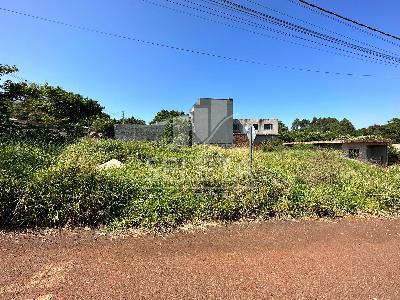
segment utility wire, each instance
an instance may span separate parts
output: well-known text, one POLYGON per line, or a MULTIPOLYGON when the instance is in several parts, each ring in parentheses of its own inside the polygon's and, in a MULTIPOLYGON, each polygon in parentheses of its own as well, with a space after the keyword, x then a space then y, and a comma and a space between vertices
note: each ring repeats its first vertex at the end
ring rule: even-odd
MULTIPOLYGON (((222 18, 239 23, 254 27, 260 29, 262 29, 276 33, 309 42, 340 51, 346 52, 355 55, 363 57, 374 60, 378 62, 382 62, 386 64, 390 64, 396 67, 398 66, 395 62, 391 62, 366 55, 339 48, 328 44, 301 37, 279 30, 248 20, 235 16, 231 14, 220 11, 215 9, 209 8, 212 12, 181 3, 171 0, 164 0, 167 2, 197 11, 198 12, 204 13, 222 18)), ((194 3, 194 2, 187 0, 182 0, 186 2, 194 3)), ((202 4, 196 4, 199 6, 203 6, 202 4)), ((208 1, 204 0, 202 1, 208 1)))
POLYGON ((302 3, 311 7, 315 8, 328 14, 344 20, 362 27, 366 28, 370 30, 378 33, 392 38, 398 40, 400 40, 400 37, 398 37, 388 33, 364 24, 349 18, 343 16, 328 10, 316 5, 303 0, 298 0, 302 3))
POLYGON ((395 46, 400 47, 400 45, 396 43, 391 40, 389 40, 371 32, 364 29, 356 26, 347 22, 345 22, 328 14, 318 10, 312 8, 312 7, 305 5, 300 2, 299 2, 292 0, 287 0, 290 2, 301 7, 313 12, 330 19, 336 22, 344 25, 350 28, 354 29, 371 36, 373 37, 389 43, 395 46))
MULTIPOLYGON (((213 0, 203 0, 203 2, 207 2, 213 5, 219 6, 225 9, 229 8, 256 19, 260 21, 268 22, 300 33, 315 37, 316 35, 308 32, 304 32, 304 28, 299 30, 299 28, 288 27, 288 26, 276 23, 276 22, 266 18, 255 15, 237 8, 238 7, 227 7, 223 4, 213 0)), ((363 48, 352 44, 348 44, 347 46, 354 49, 368 54, 373 55, 394 61, 396 63, 400 62, 400 58, 395 57, 387 55, 368 49, 360 49, 363 48)), ((229 14, 189 0, 181 0, 219 13, 239 19, 239 17, 229 14)), ((322 38, 323 40, 341 45, 345 42, 338 40, 331 40, 334 39, 328 36, 328 38, 322 38)), ((278 30, 274 30, 270 28, 268 30, 280 33, 286 35, 286 33, 278 30)), ((190 7, 185 5, 168 0, 165 1, 177 4, 183 6, 190 7)), ((365 55, 357 54, 356 55, 367 57, 371 59, 375 59, 365 55)), ((248 22, 255 24, 259 27, 259 23, 257 23, 246 20, 248 22)), ((306 39, 305 40, 315 43, 317 42, 310 40, 306 39)), ((341 51, 346 51, 339 48, 333 47, 341 51)), ((326 46, 328 45, 319 43, 321 45, 326 46)), ((222 0, 225 2, 229 2, 231 1, 222 0)), ((379 61, 387 61, 377 59, 379 61)), ((321 35, 320 32, 316 34, 321 35)), ((300 38, 296 36, 292 37, 300 38)), ((199 11, 199 9, 195 9, 199 11)), ((320 36, 316 36, 320 38, 320 36)))
MULTIPOLYGON (((285 32, 279 32, 279 33, 297 38, 324 46, 330 48, 346 52, 357 56, 348 55, 341 53, 320 48, 286 39, 266 34, 256 31, 216 20, 202 16, 198 15, 182 10, 161 4, 158 2, 147 0, 141 0, 145 3, 158 7, 176 12, 185 15, 198 18, 207 21, 226 26, 234 29, 238 29, 244 31, 257 35, 273 39, 308 48, 328 53, 337 55, 348 58, 356 59, 365 62, 374 63, 397 68, 397 65, 390 62, 388 62, 367 56, 360 55, 371 59, 366 59, 358 57, 360 54, 345 50, 332 46, 305 39, 301 37, 291 35, 285 32)), ((253 26, 253 27, 263 29, 270 31, 276 32, 276 31, 267 27, 262 25, 254 26, 245 22, 239 22, 240 23, 253 26)), ((230 20, 237 22, 237 20, 229 19, 230 20)), ((192 9, 199 10, 194 8, 192 9)), ((219 16, 223 18, 223 16, 219 16)))
MULTIPOLYGON (((331 36, 317 32, 290 22, 280 19, 264 13, 228 0, 208 0, 218 5, 222 5, 232 10, 234 10, 246 15, 271 23, 278 26, 297 31, 310 36, 334 43, 376 56, 389 60, 395 61, 396 63, 400 62, 400 58, 373 50, 347 42, 331 36)), ((183 0, 187 2, 192 2, 189 0, 183 0)))
MULTIPOLYGON (((226 56, 200 50, 191 49, 187 48, 182 48, 177 46, 151 41, 144 40, 120 34, 112 33, 99 30, 83 26, 67 23, 53 19, 51 19, 17 11, 8 9, 6 8, 0 7, 1 11, 23 16, 42 21, 67 27, 78 30, 85 31, 102 35, 110 37, 123 39, 132 41, 148 45, 171 49, 177 51, 222 59, 232 61, 251 64, 276 68, 287 70, 307 72, 336 75, 355 76, 356 74, 352 73, 324 71, 306 68, 293 67, 282 65, 275 65, 253 60, 226 56)), ((371 77, 375 75, 370 74, 361 74, 356 76, 367 77, 371 77)))
POLYGON ((271 11, 282 15, 289 18, 320 29, 337 35, 348 39, 363 45, 371 47, 376 49, 393 55, 397 55, 397 54, 387 50, 378 47, 362 41, 353 38, 335 31, 329 29, 312 23, 296 17, 290 15, 260 3, 258 1, 250 0, 246 0, 246 1, 255 5, 271 11))

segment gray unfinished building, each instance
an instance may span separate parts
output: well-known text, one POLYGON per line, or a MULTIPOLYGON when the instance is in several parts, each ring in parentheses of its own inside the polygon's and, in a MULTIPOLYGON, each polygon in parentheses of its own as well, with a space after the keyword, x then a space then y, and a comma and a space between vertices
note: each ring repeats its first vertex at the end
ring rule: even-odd
POLYGON ((200 98, 192 108, 191 115, 193 130, 193 144, 212 144, 229 147, 233 146, 233 99, 222 99, 200 98))
MULTIPOLYGON (((244 129, 246 125, 251 125, 255 128, 256 134, 255 144, 260 144, 269 138, 278 135, 278 120, 274 119, 237 119, 233 120, 233 99, 224 99, 200 98, 193 106, 190 113, 189 119, 185 121, 187 117, 184 116, 174 119, 173 128, 174 141, 179 140, 179 144, 189 144, 189 142, 181 142, 191 140, 193 144, 210 144, 219 145, 225 147, 239 146, 238 139, 243 141, 241 146, 248 146, 247 136, 244 129), (181 124, 185 124, 189 122, 189 130, 181 124), (190 122, 191 126, 192 132, 190 132, 190 122)), ((155 141, 162 140, 165 124, 145 125, 118 124, 114 126, 115 134, 115 139, 130 140, 140 140, 155 141)))

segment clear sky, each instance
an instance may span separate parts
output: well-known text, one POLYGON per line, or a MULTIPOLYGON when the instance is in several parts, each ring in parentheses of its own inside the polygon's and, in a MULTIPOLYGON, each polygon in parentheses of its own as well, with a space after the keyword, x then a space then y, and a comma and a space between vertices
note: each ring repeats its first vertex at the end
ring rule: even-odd
MULTIPOLYGON (((0 0, 0 7, 14 10, 121 35, 239 58, 255 60, 264 63, 292 67, 334 72, 355 73, 352 77, 290 70, 269 66, 248 64, 192 54, 78 30, 0 11, 0 63, 17 65, 20 69, 19 76, 34 82, 56 85, 99 101, 113 117, 121 117, 121 113, 150 121, 159 109, 172 109, 188 111, 198 97, 229 98, 234 98, 234 116, 240 118, 278 118, 289 125, 296 118, 308 118, 326 116, 349 119, 358 127, 384 123, 400 114, 400 68, 373 63, 371 59, 363 61, 296 45, 265 36, 270 35, 291 41, 302 42, 295 39, 219 19, 223 22, 253 31, 253 33, 158 7, 139 0, 96 1, 92 0, 0 0), (370 77, 357 76, 363 74, 374 74, 370 77)), ((395 35, 400 35, 400 1, 396 0, 308 0, 318 5, 395 35)), ((360 41, 400 55, 400 47, 373 37, 302 8, 286 0, 252 0, 323 28, 310 27, 300 20, 285 19, 332 36, 330 30, 360 41)), ((279 17, 284 17, 244 0, 232 0, 279 17)), ((179 7, 163 0, 148 0, 175 8, 179 7)), ((201 16, 206 17, 205 13, 197 12, 201 16)), ((325 50, 348 54, 331 49, 325 50)), ((207 18, 218 20, 212 15, 207 18)))

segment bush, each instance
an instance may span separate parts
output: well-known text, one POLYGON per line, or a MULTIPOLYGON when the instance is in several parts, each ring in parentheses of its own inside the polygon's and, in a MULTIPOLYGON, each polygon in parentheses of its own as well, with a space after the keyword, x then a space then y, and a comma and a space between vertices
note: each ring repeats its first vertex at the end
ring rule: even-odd
POLYGON ((103 117, 97 117, 93 122, 91 127, 90 130, 94 132, 103 134, 103 136, 111 138, 115 137, 114 136, 114 121, 109 118, 103 117))
POLYGON ((361 212, 376 213, 396 213, 400 208, 400 174, 398 166, 384 168, 342 158, 338 152, 327 150, 309 150, 255 151, 252 173, 249 173, 247 151, 240 149, 224 149, 208 146, 182 147, 146 142, 128 142, 109 140, 85 140, 56 148, 14 143, 0 143, 0 153, 5 159, 0 164, 0 227, 85 226, 107 226, 111 228, 140 227, 166 230, 185 223, 209 220, 236 220, 240 218, 298 217, 307 216, 337 216, 361 212), (125 164, 118 169, 100 170, 96 166, 114 158, 125 164))
POLYGON ((397 149, 392 145, 390 145, 388 149, 388 158, 389 164, 394 164, 399 162, 400 160, 400 151, 397 149))
POLYGON ((266 152, 279 151, 284 149, 283 142, 280 138, 276 137, 272 137, 270 140, 266 140, 262 145, 262 150, 266 152))

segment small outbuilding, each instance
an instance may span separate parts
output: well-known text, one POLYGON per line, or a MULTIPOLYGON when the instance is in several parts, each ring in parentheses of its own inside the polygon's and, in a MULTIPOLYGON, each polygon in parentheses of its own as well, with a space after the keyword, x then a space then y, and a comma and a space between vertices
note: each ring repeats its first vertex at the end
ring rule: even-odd
POLYGON ((360 160, 367 161, 384 166, 388 166, 388 143, 384 141, 370 140, 344 140, 322 141, 303 142, 285 143, 284 146, 291 146, 299 144, 303 144, 317 146, 317 147, 334 149, 343 151, 347 157, 360 160))

